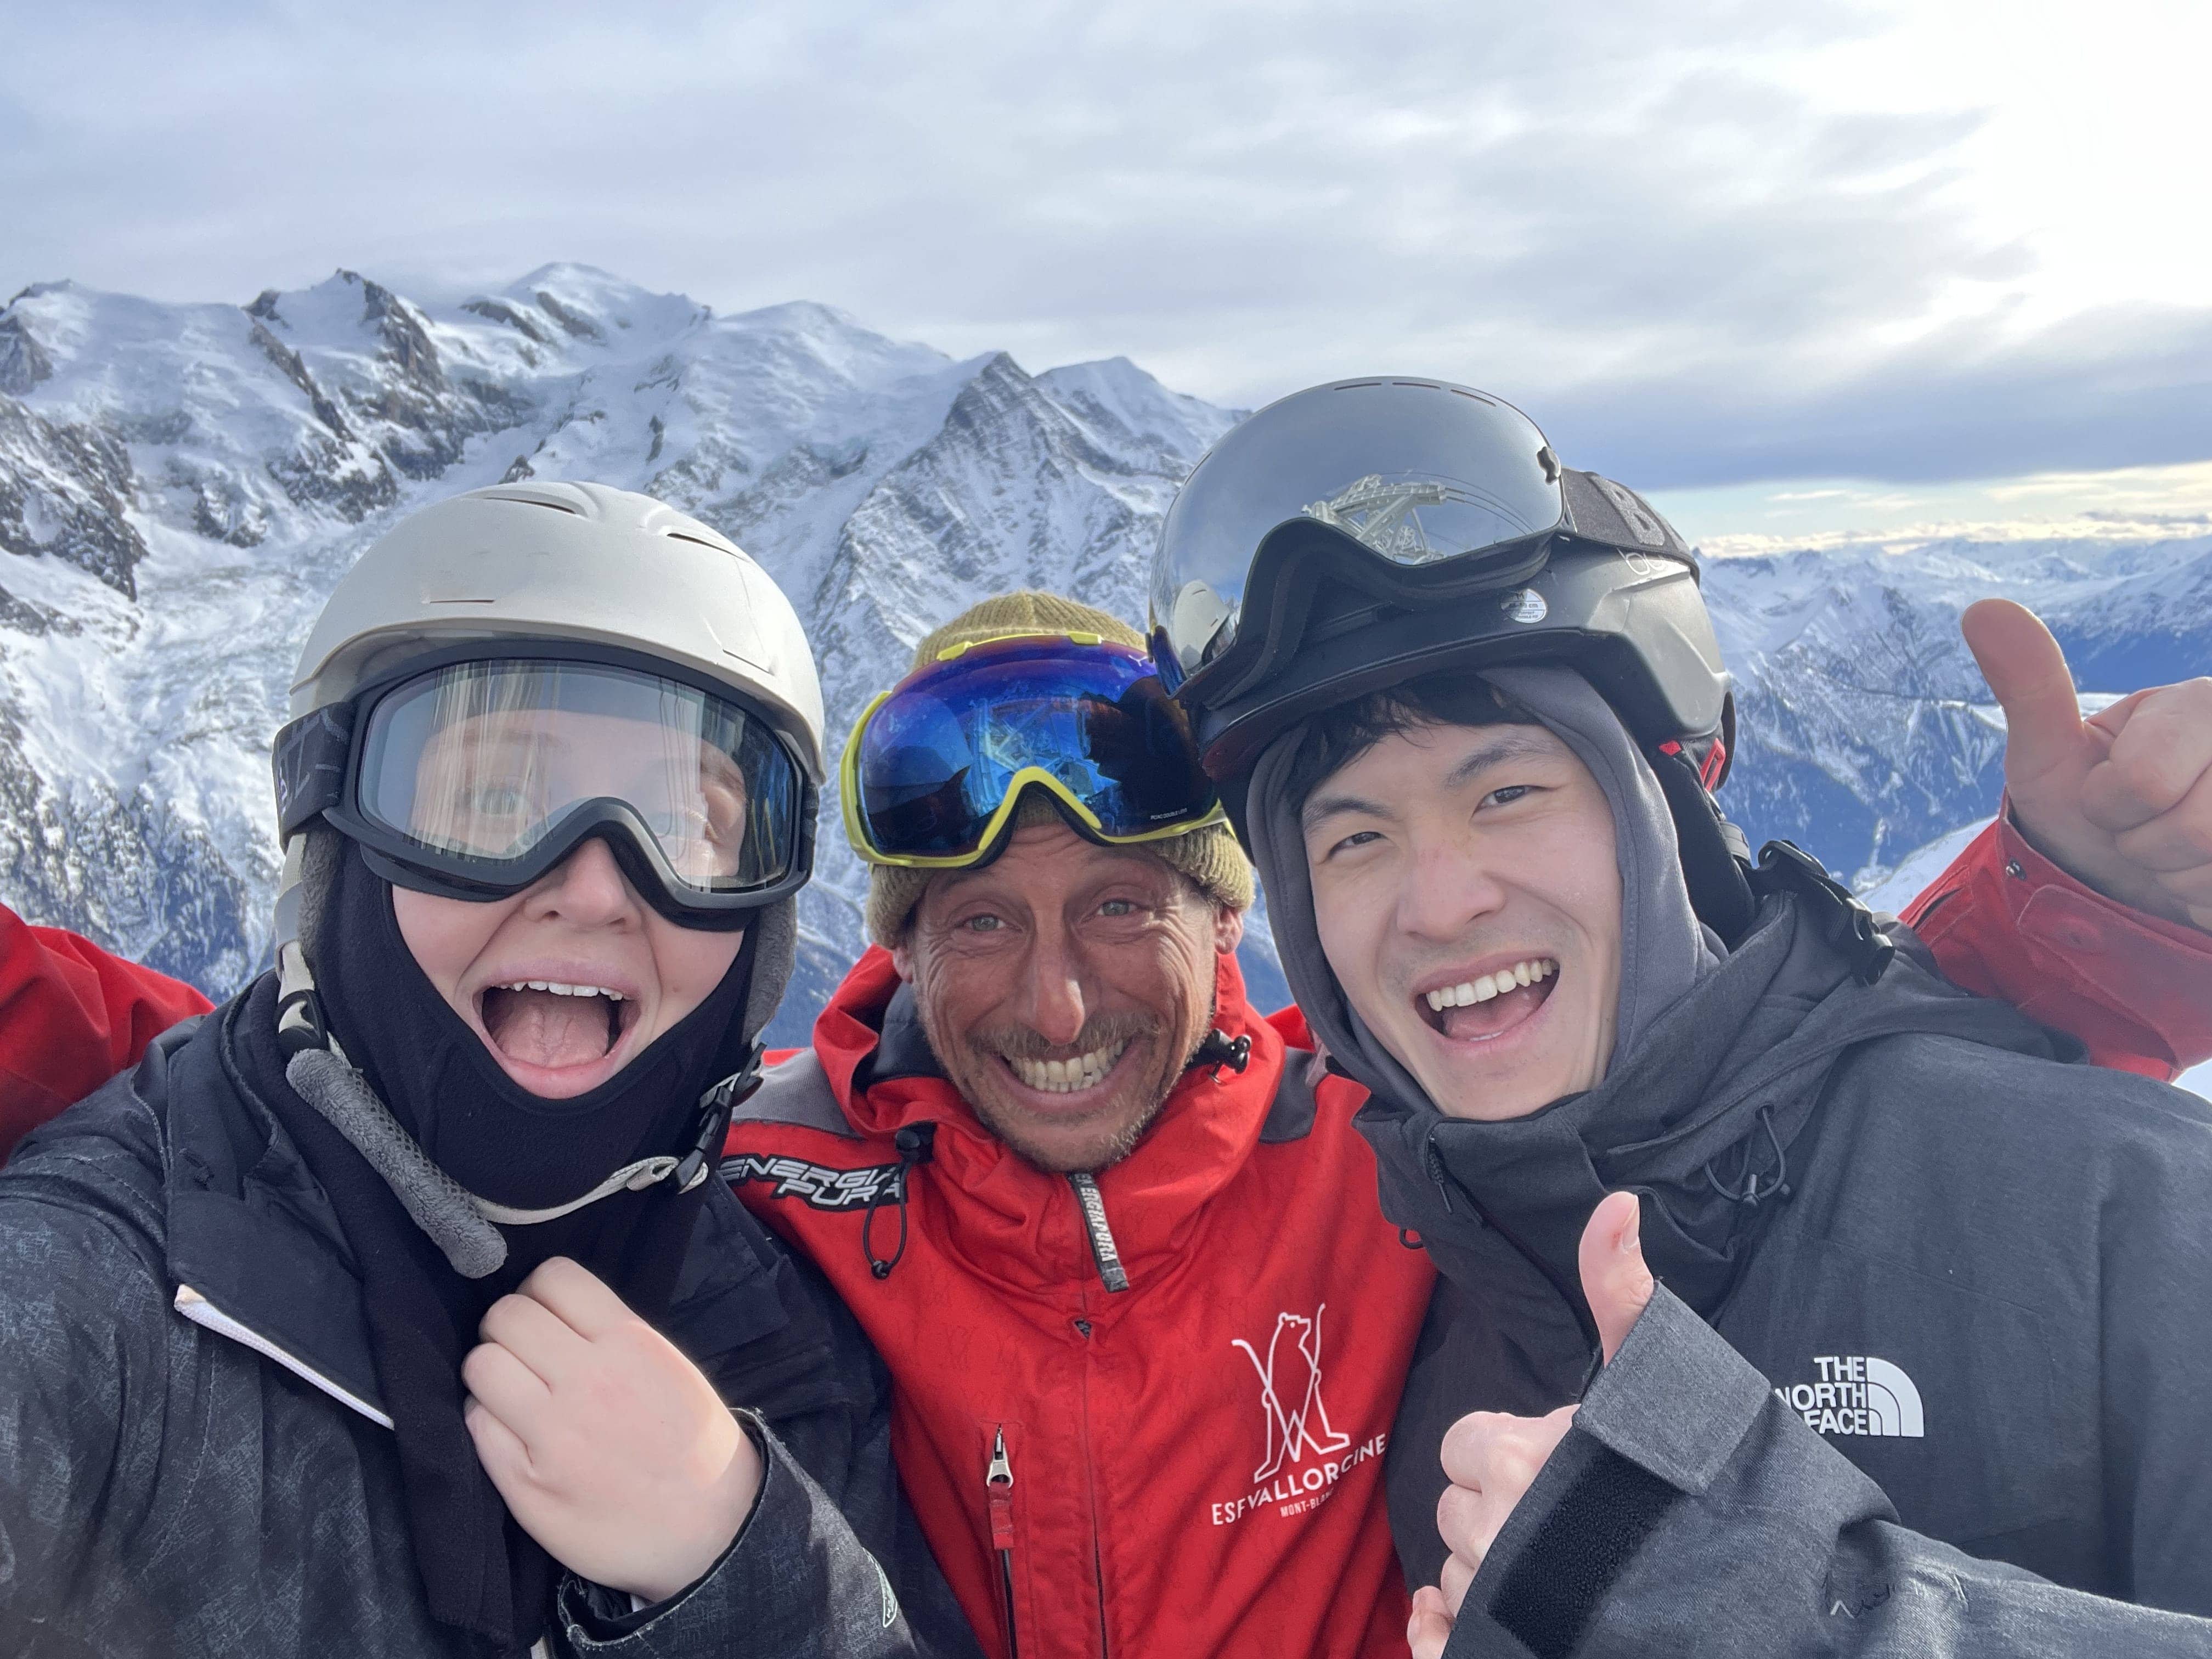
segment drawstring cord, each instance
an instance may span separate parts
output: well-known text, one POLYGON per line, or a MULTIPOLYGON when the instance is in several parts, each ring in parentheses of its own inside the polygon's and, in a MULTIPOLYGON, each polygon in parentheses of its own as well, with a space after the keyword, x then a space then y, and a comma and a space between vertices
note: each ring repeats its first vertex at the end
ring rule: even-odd
POLYGON ((938 1125, 933 1121, 923 1121, 900 1127, 893 1141, 899 1155, 899 1165, 890 1184, 896 1188, 899 1232, 895 1252, 887 1259, 878 1258, 872 1249, 872 1221, 885 1189, 880 1184, 870 1194, 864 1217, 862 1239, 863 1253, 875 1279, 885 1280, 902 1259, 908 1243, 908 1205, 909 1177, 913 1170, 933 1161, 933 1141, 938 1125))
POLYGON ((1786 1155, 1771 1121, 1771 1109, 1761 1106, 1757 1115, 1773 1155, 1771 1176, 1753 1170, 1751 1145, 1744 1142, 1743 1164, 1738 1182, 1732 1185, 1723 1182, 1713 1170, 1713 1160, 1707 1160, 1701 1171, 1704 1177, 1721 1197, 1751 1211, 1770 1199, 1789 1200, 1792 1192, 1788 1183, 1786 1155))

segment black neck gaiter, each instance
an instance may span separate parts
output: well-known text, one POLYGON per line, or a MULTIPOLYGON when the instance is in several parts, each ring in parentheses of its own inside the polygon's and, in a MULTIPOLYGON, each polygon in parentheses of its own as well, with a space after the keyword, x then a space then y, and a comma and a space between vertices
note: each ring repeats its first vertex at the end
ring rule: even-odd
MULTIPOLYGON (((501 1229, 509 1253, 502 1267, 482 1280, 463 1279, 410 1218, 380 1176, 321 1116, 286 1087, 275 1104, 340 1216, 362 1270, 368 1324, 386 1408, 393 1417, 416 1553, 434 1616, 488 1638, 500 1652, 526 1653, 548 1619, 556 1570, 540 1547, 515 1525, 479 1462, 463 1419, 460 1367, 488 1308, 550 1257, 565 1255, 588 1267, 648 1322, 662 1322, 705 1193, 678 1194, 665 1181, 640 1192, 620 1191, 552 1222, 501 1229)), ((634 1158, 690 1151, 702 1093, 744 1064, 748 1048, 740 1029, 755 951, 751 939, 707 1000, 601 1088, 574 1099, 549 1102, 519 1088, 423 974, 399 933, 389 888, 348 844, 338 860, 309 950, 325 1018, 351 1060, 427 1154, 473 1194, 514 1208, 549 1208, 580 1196, 634 1158)), ((270 1017, 245 1021, 252 1044, 283 1077, 276 1047, 272 984, 270 1017)))

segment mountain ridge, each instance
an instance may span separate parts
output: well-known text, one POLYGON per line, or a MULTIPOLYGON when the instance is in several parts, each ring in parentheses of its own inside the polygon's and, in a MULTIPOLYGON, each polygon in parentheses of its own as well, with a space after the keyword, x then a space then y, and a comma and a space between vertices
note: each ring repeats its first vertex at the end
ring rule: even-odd
MULTIPOLYGON (((437 496, 520 477, 586 478, 652 493, 731 533, 792 595, 821 663, 833 759, 865 697, 901 675, 920 636, 969 602, 1016 586, 1049 586, 1137 623, 1153 539, 1176 483, 1238 414, 1170 390, 1123 357, 1030 372, 1004 351, 957 359, 806 300, 726 315, 583 264, 553 263, 490 292, 424 303, 354 270, 236 306, 161 304, 65 283, 31 284, 0 313, 0 898, 222 994, 264 961, 276 864, 266 748, 285 711, 293 657, 323 596, 362 547, 397 516, 437 496)), ((2051 619, 2088 690, 2113 694, 2212 661, 2212 537, 1854 544, 1708 560, 1705 591, 1739 684, 1744 743, 1724 799, 1754 836, 1796 838, 1864 885, 1949 830, 1995 809, 2002 727, 1956 634, 1956 612, 1986 591, 2025 597, 2051 619)), ((802 902, 802 967, 775 1035, 792 1042, 860 947, 865 872, 842 844, 832 786, 817 878, 802 902)), ((1255 998, 1283 994, 1265 927, 1246 951, 1255 998)))

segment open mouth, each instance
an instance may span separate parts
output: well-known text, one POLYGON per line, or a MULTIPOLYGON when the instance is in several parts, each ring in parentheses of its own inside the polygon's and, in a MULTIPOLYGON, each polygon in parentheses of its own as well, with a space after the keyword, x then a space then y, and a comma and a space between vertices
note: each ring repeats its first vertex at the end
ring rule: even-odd
POLYGON ((1534 957, 1462 982, 1435 988, 1417 995, 1415 1000, 1430 1026, 1449 1039, 1477 1042, 1492 1040, 1525 1022, 1540 1008, 1556 986, 1559 969, 1557 960, 1534 957))
POLYGON ((480 995, 479 1013, 484 1031, 495 1049, 505 1059, 530 1066, 555 1069, 594 1064, 611 1055, 637 1015, 637 1004, 621 993, 601 986, 529 980, 487 988, 480 995))
POLYGON ((1083 1092, 1099 1086, 1110 1075, 1131 1045, 1132 1039, 1124 1038, 1066 1060, 1041 1060, 1003 1054, 1000 1057, 1018 1082, 1040 1093, 1068 1095, 1083 1092))

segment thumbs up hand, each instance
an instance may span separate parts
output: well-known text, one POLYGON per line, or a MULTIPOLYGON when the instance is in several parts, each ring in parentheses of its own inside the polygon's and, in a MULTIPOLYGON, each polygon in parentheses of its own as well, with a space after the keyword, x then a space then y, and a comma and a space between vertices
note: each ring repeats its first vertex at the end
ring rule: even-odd
POLYGON ((2212 931, 2212 678, 2202 678, 2135 693, 2085 721, 2061 649, 2034 613, 2008 600, 1988 599, 1968 608, 1960 622, 1967 643, 2007 718, 2006 780, 2015 822, 2036 849, 2087 885, 2140 911, 2212 931))
MULTIPOLYGON (((1451 1551, 1437 1586, 1422 1588, 1414 1596, 1407 1638, 1415 1659, 1441 1659, 1464 1597, 1503 1526, 1570 1428, 1576 1408, 1567 1406, 1539 1419, 1480 1412, 1460 1419, 1446 1434, 1441 1460, 1451 1482, 1438 1502, 1438 1531, 1451 1551)), ((1640 1251, 1639 1204, 1633 1193, 1610 1194, 1595 1210, 1579 1243, 1579 1268, 1583 1291, 1597 1327, 1605 1361, 1610 1364, 1651 1297, 1655 1282, 1640 1251)))

